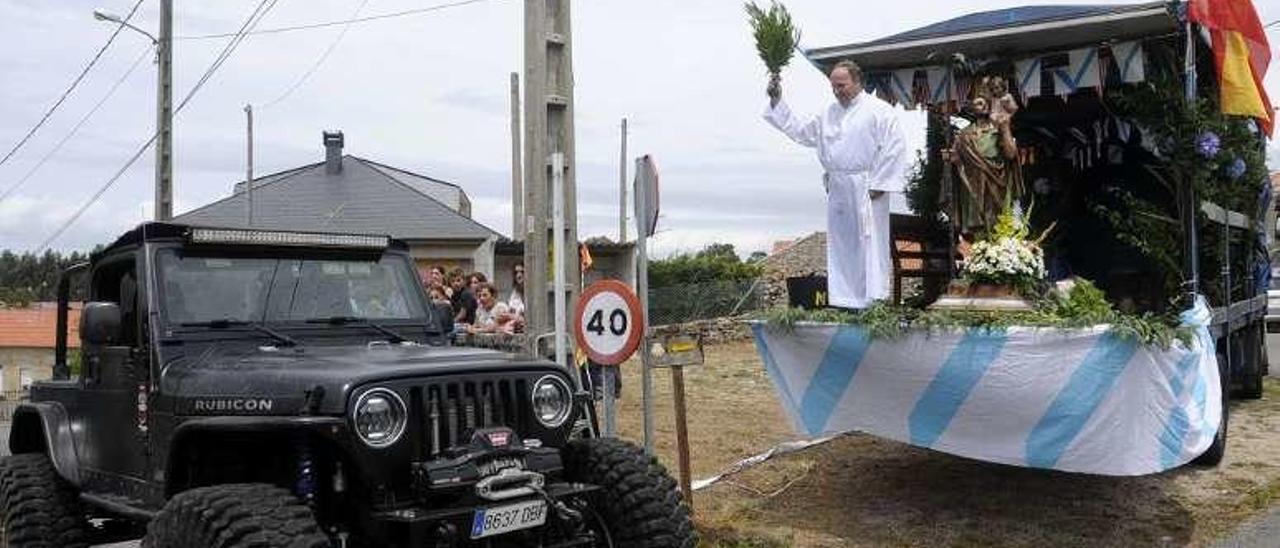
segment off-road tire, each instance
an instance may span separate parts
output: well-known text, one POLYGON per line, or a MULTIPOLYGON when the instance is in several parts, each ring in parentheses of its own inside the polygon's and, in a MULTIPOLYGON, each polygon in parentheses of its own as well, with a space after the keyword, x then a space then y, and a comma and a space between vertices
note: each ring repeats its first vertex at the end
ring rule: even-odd
POLYGON ((615 546, 642 548, 692 548, 697 545, 697 536, 690 519, 688 509, 675 482, 661 464, 634 445, 617 439, 588 439, 571 441, 563 451, 566 476, 570 481, 599 485, 604 491, 591 502, 607 528, 615 546))
POLYGON ((85 513, 74 488, 58 475, 48 457, 43 454, 31 453, 14 455, 0 459, 0 508, 3 530, 0 534, 0 546, 19 548, 56 548, 88 546, 89 529, 85 513))
POLYGON ((323 535, 311 510, 287 490, 267 484, 229 484, 188 490, 172 497, 150 525, 141 546, 148 548, 326 548, 330 546, 328 539, 323 535))

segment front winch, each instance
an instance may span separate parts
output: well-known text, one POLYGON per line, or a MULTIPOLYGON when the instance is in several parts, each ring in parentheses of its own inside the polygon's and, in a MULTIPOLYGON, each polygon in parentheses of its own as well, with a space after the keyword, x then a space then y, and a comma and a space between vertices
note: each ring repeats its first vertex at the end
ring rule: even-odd
POLYGON ((427 491, 446 492, 474 487, 476 495, 487 500, 502 500, 533 494, 547 484, 547 478, 561 473, 563 469, 559 451, 553 448, 545 448, 521 441, 512 429, 501 427, 476 430, 467 446, 452 449, 439 458, 413 464, 414 474, 419 486, 427 491))
POLYGON ((527 496, 540 493, 545 485, 545 477, 541 473, 511 468, 501 470, 495 475, 486 477, 477 482, 475 488, 476 495, 487 500, 498 501, 527 496))

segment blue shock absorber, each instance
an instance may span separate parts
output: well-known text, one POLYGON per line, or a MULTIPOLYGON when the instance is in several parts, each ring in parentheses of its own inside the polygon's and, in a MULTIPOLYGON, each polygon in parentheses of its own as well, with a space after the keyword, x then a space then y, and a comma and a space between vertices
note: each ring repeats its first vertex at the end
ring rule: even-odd
POLYGON ((297 470, 294 491, 296 496, 310 506, 314 506, 316 498, 316 489, 315 462, 307 439, 298 439, 297 470))

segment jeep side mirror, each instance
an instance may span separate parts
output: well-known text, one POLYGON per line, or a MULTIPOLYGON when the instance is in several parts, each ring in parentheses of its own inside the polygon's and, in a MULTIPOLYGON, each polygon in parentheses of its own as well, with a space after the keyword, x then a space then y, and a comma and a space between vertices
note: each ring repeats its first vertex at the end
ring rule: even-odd
POLYGON ((107 302, 91 302, 85 304, 81 314, 80 331, 82 340, 92 345, 112 345, 121 339, 121 312, 118 304, 107 302))

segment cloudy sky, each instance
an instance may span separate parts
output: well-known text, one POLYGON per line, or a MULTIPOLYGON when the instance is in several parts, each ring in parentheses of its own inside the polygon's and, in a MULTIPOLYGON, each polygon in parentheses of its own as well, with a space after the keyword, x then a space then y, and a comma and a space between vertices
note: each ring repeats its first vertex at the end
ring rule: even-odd
MULTIPOLYGON (((256 171, 262 175, 320 160, 322 129, 343 129, 349 153, 458 183, 472 196, 475 218, 502 233, 510 232, 509 72, 520 70, 522 59, 522 0, 486 0, 454 8, 352 25, 332 54, 290 94, 277 100, 305 75, 341 32, 341 27, 251 36, 176 119, 174 188, 178 213, 226 196, 244 173, 244 103, 256 104, 256 171)), ((619 120, 629 118, 631 155, 652 153, 660 166, 664 196, 656 254, 697 249, 713 240, 734 243, 742 254, 824 227, 820 169, 811 152, 790 144, 761 121, 764 75, 747 30, 740 0, 590 0, 574 2, 574 24, 580 234, 617 236, 619 120)), ((154 64, 144 59, 91 120, 38 170, 32 170, 150 46, 145 38, 126 31, 51 120, 14 159, 0 167, 0 193, 25 178, 23 185, 0 205, 0 248, 33 249, 46 239, 144 143, 154 129, 154 64)), ((0 75, 0 154, 9 149, 53 102, 114 29, 90 16, 95 7, 124 14, 136 0, 0 0, 0 75)), ((974 11, 1034 3, 1080 3, 1076 0, 905 0, 887 3, 787 0, 808 48, 867 40, 974 11)), ((151 214, 154 161, 150 151, 52 247, 75 250, 104 242, 151 214)), ((388 13, 440 4, 446 0, 280 0, 258 28, 265 29, 388 13)), ((216 2, 177 2, 175 35, 189 37, 234 31, 259 0, 220 0, 216 2)), ((184 96, 225 43, 225 39, 181 39, 175 44, 175 99, 184 96)), ((788 97, 801 110, 815 110, 830 98, 824 76, 799 61, 783 73, 788 97)), ((145 0, 133 22, 146 29, 155 29, 157 1, 145 0)), ((1264 22, 1280 19, 1280 2, 1256 1, 1264 22)), ((1280 97, 1280 61, 1265 80, 1272 98, 1280 97)), ((1272 167, 1280 169, 1280 147, 1272 143, 1272 167)), ((1272 42, 1280 45, 1280 27, 1272 27, 1272 42)))

